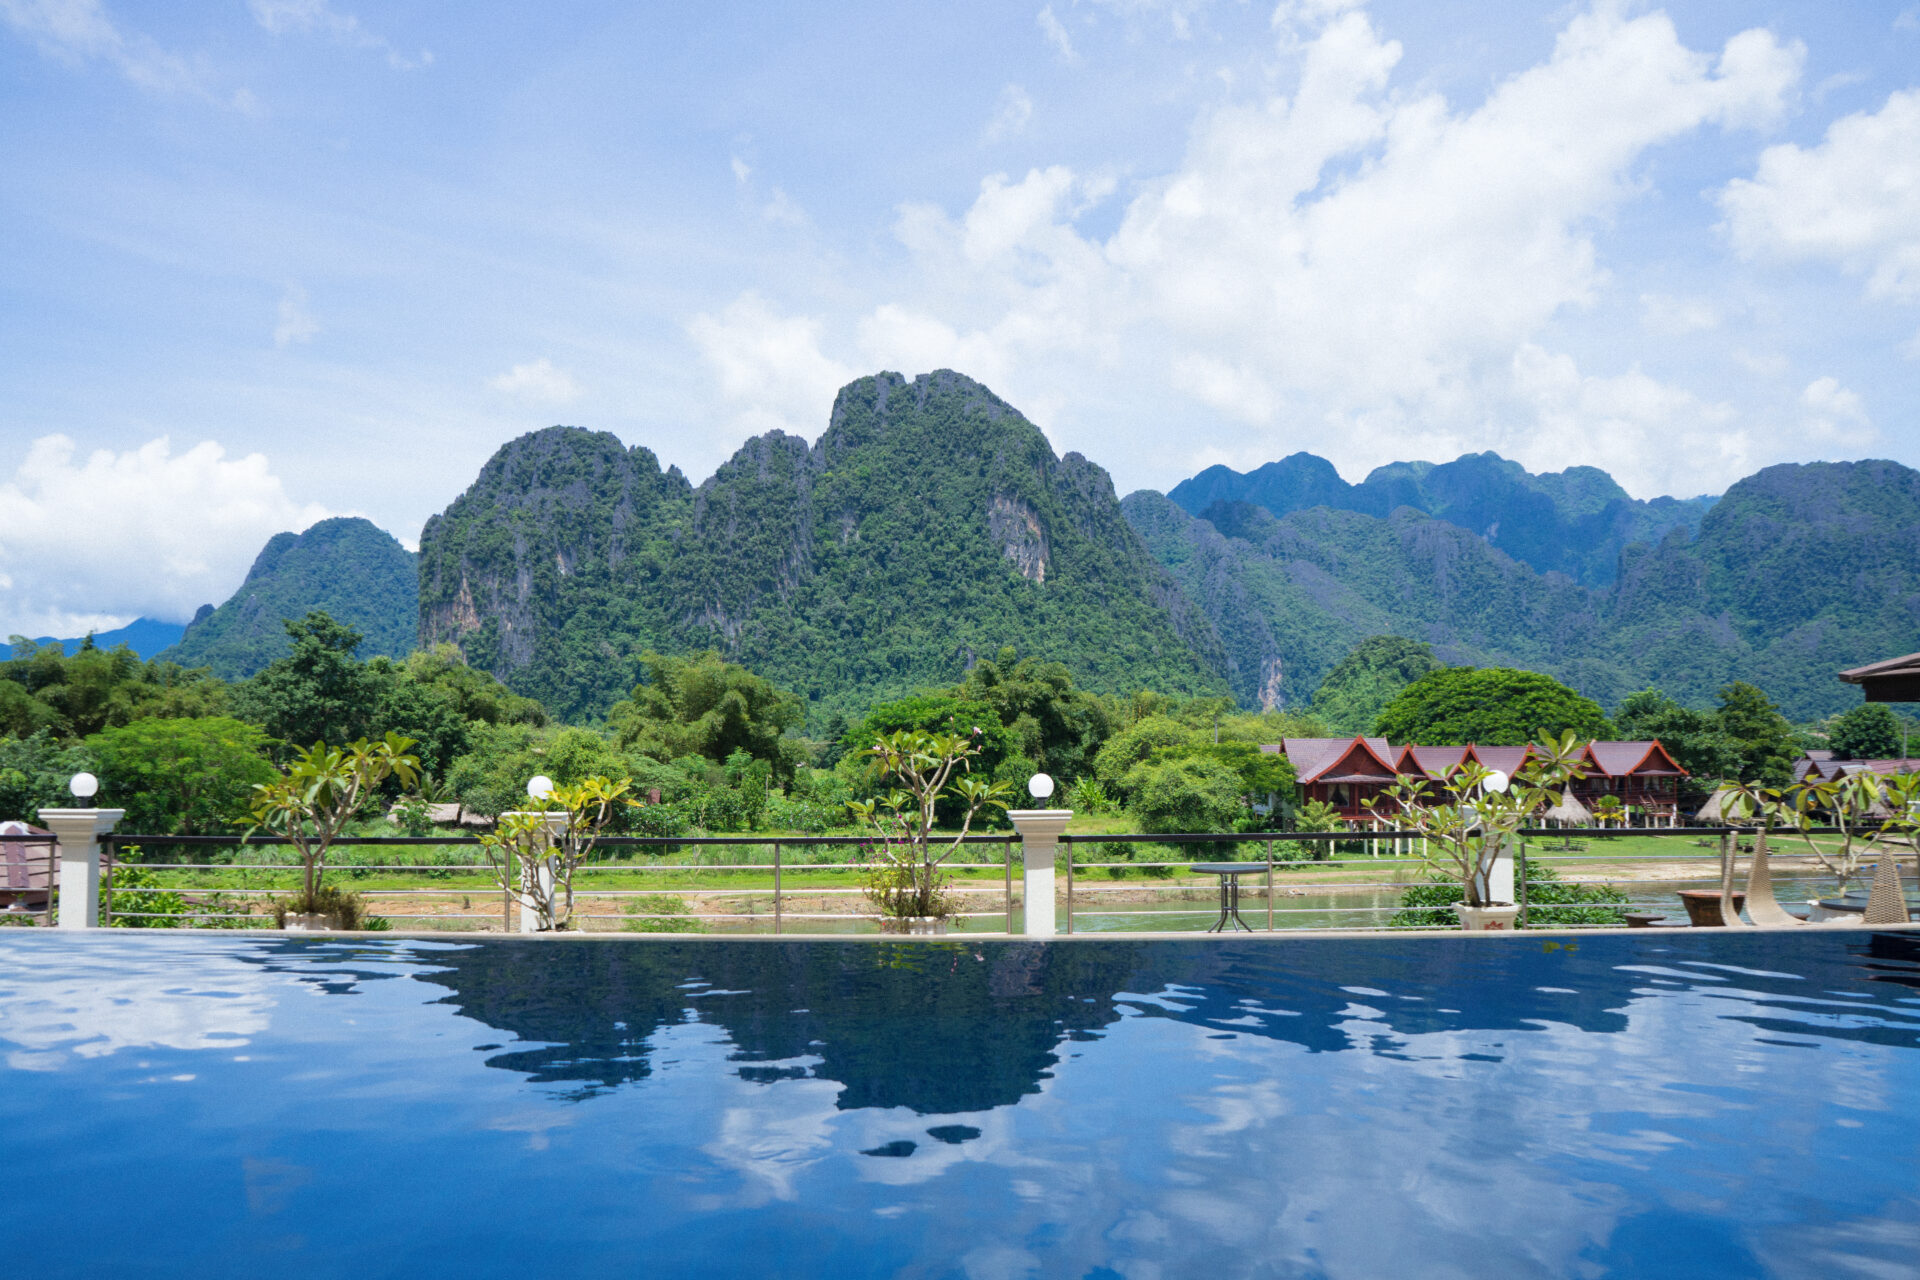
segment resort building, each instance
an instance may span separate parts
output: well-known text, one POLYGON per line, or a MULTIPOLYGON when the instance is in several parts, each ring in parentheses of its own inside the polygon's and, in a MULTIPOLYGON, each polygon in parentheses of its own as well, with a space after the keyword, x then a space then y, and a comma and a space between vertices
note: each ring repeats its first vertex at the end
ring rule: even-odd
MULTIPOLYGON (((1318 801, 1332 806, 1343 820, 1354 825, 1386 825, 1366 802, 1378 796, 1398 777, 1421 778, 1437 784, 1468 760, 1512 776, 1534 756, 1534 746, 1418 745, 1393 746, 1380 737, 1357 736, 1350 738, 1288 738, 1260 749, 1283 756, 1295 767, 1299 803, 1318 801)), ((1689 775, 1657 740, 1633 742, 1596 742, 1589 744, 1581 766, 1585 776, 1571 787, 1574 798, 1589 811, 1606 796, 1614 796, 1644 826, 1679 824, 1679 783, 1689 775)))
POLYGON ((1807 750, 1793 765, 1794 782, 1826 783, 1847 776, 1865 772, 1886 775, 1920 772, 1920 760, 1906 759, 1838 759, 1831 750, 1807 750))

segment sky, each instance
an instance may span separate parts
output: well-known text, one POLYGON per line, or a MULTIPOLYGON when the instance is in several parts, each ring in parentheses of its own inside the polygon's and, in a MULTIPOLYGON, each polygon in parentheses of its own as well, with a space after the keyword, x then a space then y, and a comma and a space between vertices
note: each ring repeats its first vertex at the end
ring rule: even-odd
POLYGON ((233 593, 266 538, 334 514, 365 515, 410 545, 504 441, 556 422, 609 431, 701 481, 754 433, 821 434, 837 388, 863 373, 953 368, 983 381, 1069 450, 1106 466, 1121 493, 1311 450, 1357 481, 1378 464, 1492 449, 1537 471, 1596 464, 1637 496, 1712 494, 1772 463, 1875 456, 1920 463, 1920 4, 1774 0, 1569 4, 1441 0, 1067 0, 941 4, 368 3, 364 0, 0 0, 0 633, 73 635, 147 616, 176 621, 233 593))

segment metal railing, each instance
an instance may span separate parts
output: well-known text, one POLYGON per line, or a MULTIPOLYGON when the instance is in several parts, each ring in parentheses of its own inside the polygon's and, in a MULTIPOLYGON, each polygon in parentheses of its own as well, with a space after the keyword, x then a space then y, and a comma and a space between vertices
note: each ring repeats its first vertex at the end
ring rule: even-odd
MULTIPOLYGON (((1121 844, 1179 848, 1210 845, 1200 860, 1246 861, 1258 867, 1260 888, 1247 892, 1267 931, 1390 929, 1404 890, 1425 880, 1410 832, 1324 832, 1062 835, 1065 908, 1059 912, 1062 932, 1191 931, 1218 921, 1210 882, 1178 878, 1190 860, 1081 860, 1077 852, 1121 844), (1106 872, 1107 883, 1088 884, 1087 872, 1106 872), (1161 905, 1168 895, 1180 895, 1182 906, 1161 905), (1296 903, 1310 894, 1326 901, 1296 903)), ((712 927, 732 932, 842 933, 877 920, 847 876, 870 868, 865 861, 814 861, 807 852, 873 845, 868 836, 750 836, 606 837, 580 870, 578 918, 588 929, 613 923, 640 932, 712 927), (688 850, 743 849, 743 860, 710 863, 665 860, 688 850), (728 885, 747 876, 770 876, 770 884, 728 885), (624 903, 620 912, 583 908, 624 903), (644 883, 678 875, 680 884, 644 883)), ((1560 885, 1659 888, 1670 907, 1674 890, 1684 886, 1718 887, 1722 840, 1751 834, 1731 827, 1591 829, 1534 828, 1523 831, 1516 877, 1523 927, 1529 920, 1529 861, 1577 871, 1560 885), (1699 841, 1705 848, 1649 852, 1600 852, 1605 845, 1633 837, 1699 841), (1644 863, 1701 863, 1699 873, 1644 879, 1605 871, 1644 863), (1580 852, 1550 847, 1574 839, 1587 847, 1580 852)), ((368 889, 384 918, 421 927, 514 932, 513 900, 485 861, 363 862, 330 859, 326 873, 335 884, 385 874, 459 880, 485 877, 486 886, 418 883, 368 889), (453 898, 464 900, 458 911, 395 909, 453 898), (472 911, 475 897, 498 892, 500 910, 472 911)), ((102 924, 121 917, 172 915, 113 909, 115 865, 177 873, 239 871, 249 876, 298 873, 298 861, 124 861, 113 854, 134 845, 204 851, 285 848, 284 838, 118 834, 103 838, 102 924)), ((949 863, 964 931, 1018 932, 1013 835, 969 836, 967 846, 1000 850, 997 861, 949 863)), ((291 885, 168 883, 155 888, 185 895, 194 922, 261 920, 251 906, 291 894, 291 885), (247 912, 208 910, 208 893, 249 904, 247 912)), ((371 847, 478 848, 472 836, 341 837, 334 851, 371 847)), ((1780 873, 1791 876, 1794 852, 1776 845, 1780 873)), ((1649 902, 1590 904, 1626 912, 1649 902)))

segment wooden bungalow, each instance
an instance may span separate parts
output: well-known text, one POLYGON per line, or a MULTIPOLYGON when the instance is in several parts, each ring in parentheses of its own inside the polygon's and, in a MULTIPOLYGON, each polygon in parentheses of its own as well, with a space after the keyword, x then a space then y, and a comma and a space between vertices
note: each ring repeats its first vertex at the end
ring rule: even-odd
POLYGON ((1611 795, 1628 808, 1642 811, 1644 825, 1679 825, 1678 791, 1680 780, 1690 776, 1657 740, 1628 742, 1592 742, 1587 749, 1586 777, 1573 785, 1573 796, 1591 810, 1601 798, 1611 795))
POLYGON ((1393 750, 1384 738, 1358 736, 1351 738, 1288 738, 1278 745, 1278 752, 1286 757, 1296 772, 1301 802, 1318 801, 1331 805, 1347 822, 1370 822, 1376 817, 1364 802, 1379 795, 1396 777, 1393 750))

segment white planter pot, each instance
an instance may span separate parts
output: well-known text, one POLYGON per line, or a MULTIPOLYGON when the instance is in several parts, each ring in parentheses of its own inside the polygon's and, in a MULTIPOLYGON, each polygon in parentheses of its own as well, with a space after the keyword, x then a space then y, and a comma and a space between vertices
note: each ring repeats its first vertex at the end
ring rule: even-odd
POLYGON ((909 917, 905 918, 882 918, 881 923, 882 932, 912 936, 944 936, 947 932, 948 921, 944 918, 936 917, 909 917))
POLYGON ((334 926, 331 916, 321 913, 312 913, 304 914, 288 913, 285 918, 284 932, 325 932, 333 930, 334 926))
POLYGON ((1515 929, 1520 909, 1517 905, 1508 904, 1482 907, 1457 905, 1453 908, 1464 931, 1511 931, 1515 929))

